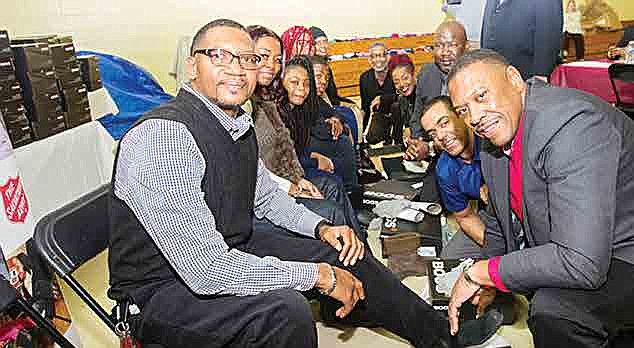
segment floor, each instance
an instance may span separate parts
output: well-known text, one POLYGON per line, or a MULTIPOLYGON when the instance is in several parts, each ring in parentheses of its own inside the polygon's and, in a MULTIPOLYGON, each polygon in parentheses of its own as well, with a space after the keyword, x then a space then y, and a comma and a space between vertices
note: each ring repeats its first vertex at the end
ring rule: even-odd
MULTIPOLYGON (((360 328, 344 330, 325 326, 318 322, 317 327, 320 347, 343 347, 350 348, 371 347, 375 348, 394 347, 412 347, 407 342, 385 330, 360 328)), ((103 347, 114 347, 118 344, 116 336, 110 333, 97 317, 75 296, 69 288, 62 284, 62 290, 67 300, 74 326, 78 332, 84 347, 96 348, 103 347)), ((102 303, 106 303, 105 308, 111 308, 105 294, 107 283, 107 255, 104 253, 77 271, 77 276, 82 284, 86 284, 90 293, 95 294, 103 294, 96 299, 102 303)), ((533 347, 531 337, 526 325, 527 305, 523 300, 520 319, 512 326, 504 326, 497 332, 515 348, 528 348, 533 347)), ((426 289, 426 277, 409 277, 404 279, 404 283, 418 294, 424 294, 423 289, 426 289)), ((370 245, 375 255, 380 255, 379 251, 378 230, 369 230, 369 236, 370 245)))

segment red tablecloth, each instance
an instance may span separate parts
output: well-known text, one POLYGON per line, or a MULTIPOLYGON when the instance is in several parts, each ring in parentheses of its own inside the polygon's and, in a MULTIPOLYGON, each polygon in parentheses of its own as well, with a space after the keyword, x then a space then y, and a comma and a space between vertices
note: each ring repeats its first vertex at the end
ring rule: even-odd
MULTIPOLYGON (((615 103, 616 99, 609 77, 608 68, 611 64, 610 62, 594 61, 583 61, 559 65, 553 72, 550 77, 550 83, 557 86, 580 89, 600 97, 605 100, 611 103, 615 103)), ((616 81, 616 83, 621 101, 627 103, 634 103, 634 84, 630 83, 624 83, 616 81)))

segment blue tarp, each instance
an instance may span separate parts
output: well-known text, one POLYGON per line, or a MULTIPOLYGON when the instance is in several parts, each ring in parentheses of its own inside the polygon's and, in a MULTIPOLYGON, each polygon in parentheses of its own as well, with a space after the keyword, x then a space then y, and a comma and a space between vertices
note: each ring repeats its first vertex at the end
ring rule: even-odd
POLYGON ((142 114, 173 98, 173 96, 167 94, 150 73, 135 64, 120 57, 91 51, 79 51, 76 55, 95 55, 99 57, 99 68, 102 82, 118 107, 119 111, 117 115, 107 115, 98 119, 116 141, 124 134, 142 114))

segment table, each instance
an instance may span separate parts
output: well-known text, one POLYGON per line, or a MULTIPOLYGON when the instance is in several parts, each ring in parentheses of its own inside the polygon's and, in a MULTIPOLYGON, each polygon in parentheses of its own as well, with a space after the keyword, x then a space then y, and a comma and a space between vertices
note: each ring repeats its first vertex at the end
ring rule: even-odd
MULTIPOLYGON (((32 236, 37 221, 46 214, 74 200, 105 183, 110 181, 114 159, 115 141, 98 121, 92 121, 16 149, 10 157, 0 155, 0 186, 5 185, 6 179, 14 178, 16 167, 26 198, 28 210, 22 222, 5 221, 8 219, 0 219, 0 243, 6 253, 10 254, 32 236)), ((88 93, 92 119, 96 119, 108 114, 118 112, 116 106, 105 88, 88 93)), ((0 208, 5 207, 0 199, 0 208)), ((0 209, 0 213, 4 213, 4 209, 0 209)))
MULTIPOLYGON (((610 103, 616 103, 616 98, 610 80, 608 72, 608 68, 614 62, 602 61, 580 61, 559 65, 550 76, 551 85, 579 89, 597 96, 610 103)), ((616 83, 621 101, 627 103, 634 103, 634 84, 618 82, 616 83)))

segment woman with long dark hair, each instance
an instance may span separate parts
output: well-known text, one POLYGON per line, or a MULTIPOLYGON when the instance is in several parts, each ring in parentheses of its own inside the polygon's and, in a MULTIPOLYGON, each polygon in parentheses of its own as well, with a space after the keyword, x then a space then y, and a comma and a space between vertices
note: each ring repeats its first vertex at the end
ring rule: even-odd
POLYGON ((340 132, 343 128, 341 120, 334 118, 326 119, 320 116, 319 107, 319 102, 312 65, 308 57, 300 55, 292 58, 287 63, 282 81, 281 97, 277 100, 277 107, 283 121, 288 129, 295 144, 296 152, 301 161, 307 177, 318 176, 325 172, 333 173, 342 179, 347 189, 355 189, 358 183, 354 150, 350 139, 340 132))
POLYGON ((261 66, 258 70, 257 85, 254 95, 251 99, 253 110, 253 115, 260 157, 271 172, 286 180, 279 180, 280 186, 288 191, 290 195, 297 197, 310 209, 317 213, 324 207, 323 200, 309 199, 305 198, 323 198, 337 203, 343 210, 347 224, 352 227, 362 240, 365 240, 364 232, 360 227, 343 185, 336 180, 332 174, 316 175, 307 180, 303 169, 297 155, 294 142, 288 129, 282 120, 277 107, 277 100, 282 99, 281 72, 283 63, 282 44, 280 38, 272 31, 262 26, 251 26, 247 29, 255 43, 255 51, 263 57, 261 66), (290 182, 290 186, 285 184, 290 182))

